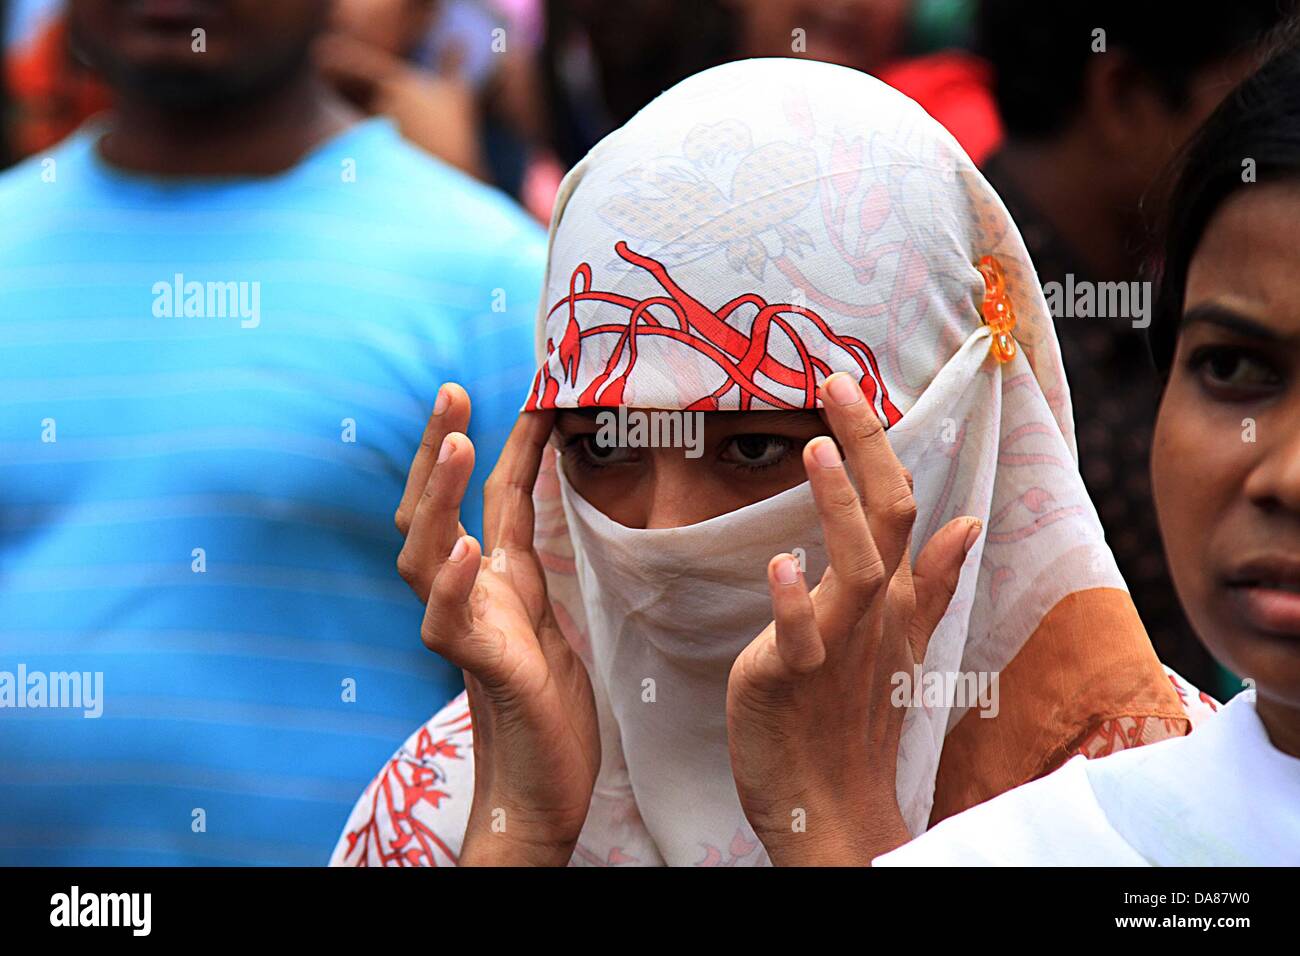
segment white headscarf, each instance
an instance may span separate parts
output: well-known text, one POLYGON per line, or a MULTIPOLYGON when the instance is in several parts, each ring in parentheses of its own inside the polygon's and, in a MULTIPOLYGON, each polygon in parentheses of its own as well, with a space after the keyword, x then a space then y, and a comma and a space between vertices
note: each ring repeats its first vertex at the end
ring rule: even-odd
MULTIPOLYGON (((863 73, 800 59, 735 62, 697 75, 668 91, 600 144, 564 179, 552 220, 546 290, 538 324, 539 372, 527 407, 617 406, 718 410, 815 407, 815 384, 835 370, 858 376, 914 481, 918 510, 914 551, 945 522, 964 513, 984 517, 988 531, 971 553, 951 608, 929 644, 927 670, 1002 672, 1053 607, 1075 591, 1124 588, 1076 468, 1069 399, 1050 318, 1023 242, 1002 203, 953 138, 909 99, 863 73), (1018 314, 1019 353, 1005 365, 990 356, 990 332, 980 319, 985 282, 976 264, 987 254, 999 260, 1018 314)), ((813 582, 825 567, 824 546, 808 486, 684 529, 634 531, 607 519, 553 474, 539 485, 539 550, 549 554, 551 599, 567 608, 603 707, 604 764, 596 800, 626 804, 621 812, 596 806, 581 841, 587 854, 661 858, 669 864, 763 861, 736 799, 725 742, 725 689, 731 663, 772 618, 764 568, 774 554, 802 547, 813 582)), ((961 707, 909 710, 899 763, 899 801, 914 833, 927 826, 945 734, 965 712, 961 707)), ((1133 658, 1154 666, 1154 657, 1139 638, 1133 658)))

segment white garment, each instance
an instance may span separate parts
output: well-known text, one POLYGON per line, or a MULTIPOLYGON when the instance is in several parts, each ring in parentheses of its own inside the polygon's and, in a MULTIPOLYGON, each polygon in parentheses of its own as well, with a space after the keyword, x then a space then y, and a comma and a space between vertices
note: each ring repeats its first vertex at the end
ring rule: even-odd
POLYGON ((628 777, 643 819, 659 853, 669 865, 692 865, 715 853, 721 857, 734 840, 751 841, 731 772, 725 710, 728 675, 737 656, 772 621, 772 610, 765 569, 773 554, 803 548, 809 580, 818 580, 828 564, 820 537, 815 502, 807 482, 749 507, 686 527, 667 529, 630 529, 615 523, 571 490, 560 471, 568 526, 574 540, 579 585, 584 593, 600 595, 585 608, 590 633, 602 635, 592 646, 592 678, 605 695, 627 760, 628 777))
POLYGON ((1011 865, 1300 866, 1300 760, 1274 748, 1256 712, 1254 690, 1241 693, 1192 734, 1090 760, 1077 756, 1053 773, 946 820, 908 844, 875 860, 874 866, 1011 865))
MULTIPOLYGON (((951 135, 908 98, 871 77, 843 67, 797 59, 759 59, 726 64, 682 81, 597 145, 566 177, 556 202, 537 341, 541 365, 528 407, 576 408, 623 403, 631 407, 744 409, 816 407, 809 383, 841 370, 858 377, 916 485, 915 553, 945 522, 962 515, 980 516, 987 529, 972 550, 952 605, 930 641, 925 666, 932 671, 997 673, 1005 669, 1049 612, 1073 592, 1125 588, 1077 469, 1069 399, 1052 322, 1021 237, 998 197, 951 135), (985 285, 977 264, 987 254, 999 259, 1017 315, 1018 354, 1007 365, 995 362, 980 311, 985 285)), ((669 864, 765 859, 724 850, 748 839, 727 821, 738 810, 725 743, 725 675, 731 660, 772 618, 764 568, 771 556, 800 546, 813 555, 820 546, 820 525, 811 507, 783 515, 787 495, 675 533, 630 531, 596 515, 580 540, 569 531, 576 505, 545 477, 537 489, 538 539, 553 604, 575 625, 565 633, 595 667, 596 696, 608 695, 605 767, 626 767, 631 784, 597 788, 634 801, 669 864), (699 625, 699 608, 725 609, 743 594, 704 677, 659 690, 676 701, 671 712, 641 706, 639 685, 651 663, 634 654, 619 609, 657 594, 657 625, 686 631, 699 625), (698 588, 665 590, 626 571, 596 539, 605 535, 615 558, 653 562, 652 551, 684 534, 701 543, 676 558, 676 581, 695 580, 698 588), (659 733, 696 742, 690 750, 657 742, 659 733), (731 551, 740 534, 755 553, 731 551), (722 565, 728 580, 714 582, 709 571, 722 565), (700 820, 719 825, 703 837, 700 820)), ((898 799, 913 833, 928 823, 943 740, 967 708, 939 706, 908 710, 899 753, 898 799)), ((600 858, 628 849, 590 819, 582 840, 600 858)))

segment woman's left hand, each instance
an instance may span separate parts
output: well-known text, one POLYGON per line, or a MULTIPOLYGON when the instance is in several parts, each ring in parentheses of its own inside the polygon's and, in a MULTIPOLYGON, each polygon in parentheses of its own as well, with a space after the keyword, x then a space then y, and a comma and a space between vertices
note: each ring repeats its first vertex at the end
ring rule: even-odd
POLYGON ((911 566, 909 544, 916 512, 910 477, 894 454, 879 420, 853 377, 840 372, 824 382, 821 392, 829 425, 846 452, 848 468, 862 495, 854 488, 834 440, 824 436, 807 443, 803 455, 827 544, 830 565, 810 595, 796 560, 789 554, 775 556, 767 567, 775 619, 740 655, 730 673, 727 706, 729 744, 735 781, 745 814, 775 865, 861 865, 911 839, 897 804, 895 787, 897 756, 905 710, 891 703, 895 673, 911 676, 955 591, 964 559, 983 528, 978 518, 955 518, 934 535, 911 566))

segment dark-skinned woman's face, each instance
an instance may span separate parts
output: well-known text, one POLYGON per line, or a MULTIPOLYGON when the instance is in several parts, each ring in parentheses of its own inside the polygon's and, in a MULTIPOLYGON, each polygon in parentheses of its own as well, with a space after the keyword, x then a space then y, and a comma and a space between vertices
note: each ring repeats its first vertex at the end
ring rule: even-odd
POLYGON ((1207 227, 1189 269, 1182 326, 1155 433, 1152 468, 1158 516, 1175 585, 1193 627, 1219 661, 1257 686, 1261 716, 1269 708, 1300 708, 1300 183, 1245 186, 1223 203, 1207 227))

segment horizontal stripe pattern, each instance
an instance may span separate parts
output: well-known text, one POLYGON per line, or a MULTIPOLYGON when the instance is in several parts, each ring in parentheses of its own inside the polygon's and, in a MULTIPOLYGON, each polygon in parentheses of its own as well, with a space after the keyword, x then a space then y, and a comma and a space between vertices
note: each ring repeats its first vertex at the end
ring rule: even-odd
MULTIPOLYGON (((87 718, 80 709, 0 707, 0 865, 323 864, 357 795, 398 742, 459 690, 459 674, 419 645, 421 606, 394 571, 400 543, 392 518, 437 387, 450 379, 464 384, 474 399, 475 486, 480 488, 515 419, 533 372, 532 331, 545 254, 544 233, 505 198, 403 144, 390 123, 364 122, 317 149, 288 173, 264 179, 161 183, 112 171, 95 156, 91 129, 54 150, 56 181, 43 182, 40 162, 28 162, 0 176, 0 235, 0 700, 7 674, 76 672, 102 675, 102 716, 87 718), (257 314, 169 315, 178 276, 201 284, 195 304, 244 304, 257 314), (242 283, 245 298, 221 299, 226 283, 242 283), (356 181, 340 176, 345 163, 355 164, 356 181)), ((482 504, 471 494, 463 518, 477 535, 482 504)))

